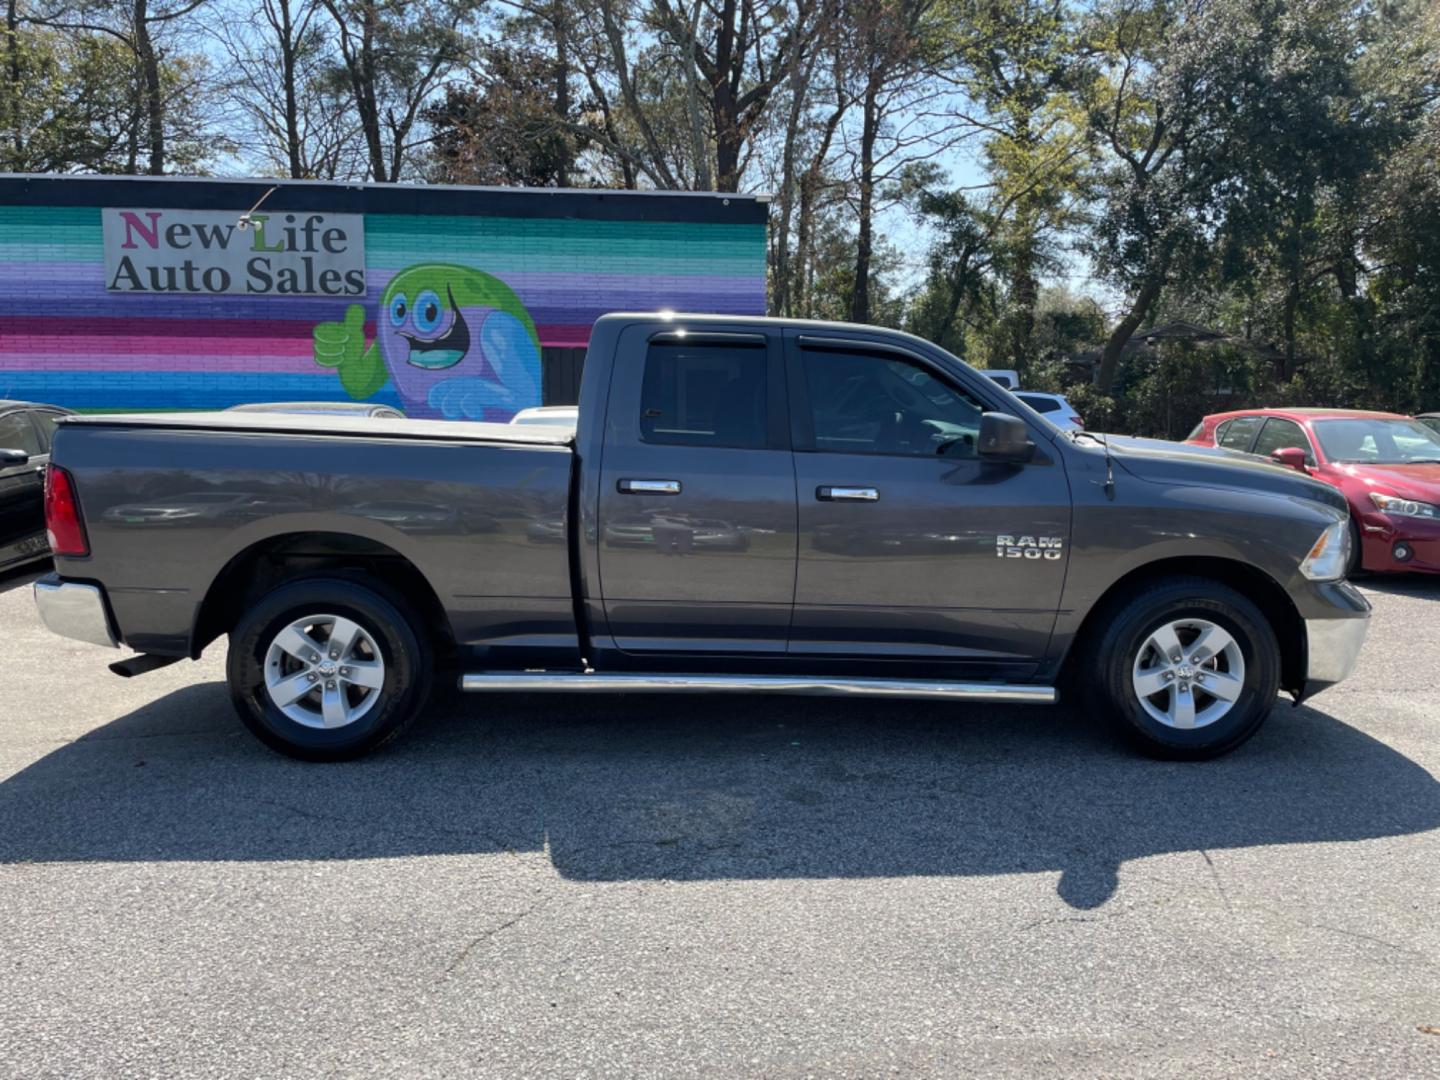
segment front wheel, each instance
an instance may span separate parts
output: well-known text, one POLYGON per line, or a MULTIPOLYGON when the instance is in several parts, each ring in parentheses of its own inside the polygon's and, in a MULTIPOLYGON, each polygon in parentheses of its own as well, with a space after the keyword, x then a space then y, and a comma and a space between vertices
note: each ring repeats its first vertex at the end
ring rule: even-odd
POLYGON ((272 749, 303 760, 334 761, 359 757, 393 738, 418 714, 427 699, 433 665, 432 652, 420 623, 401 598, 345 578, 302 579, 277 587, 243 614, 231 635, 226 671, 233 703, 246 727, 272 749))
POLYGON ((1094 703, 1129 742, 1152 756, 1173 759, 1202 759, 1218 756, 1240 745, 1256 732, 1273 706, 1278 690, 1280 655, 1274 631, 1261 611, 1243 595, 1213 580, 1185 577, 1156 582, 1113 609, 1087 654, 1094 703))
POLYGON ((1348 526, 1350 547, 1346 570, 1346 576, 1352 578, 1360 576, 1363 572, 1363 546, 1361 530, 1352 514, 1348 526))

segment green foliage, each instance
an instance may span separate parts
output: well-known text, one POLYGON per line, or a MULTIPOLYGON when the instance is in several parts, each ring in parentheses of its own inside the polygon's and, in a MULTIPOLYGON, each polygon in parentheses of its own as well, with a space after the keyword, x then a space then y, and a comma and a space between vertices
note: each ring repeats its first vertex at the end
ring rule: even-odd
POLYGON ((556 106, 554 61, 531 48, 506 44, 489 46, 483 50, 485 76, 465 85, 448 86, 442 99, 423 110, 433 134, 429 179, 441 183, 553 186, 567 181, 581 142, 573 133, 581 119, 576 109, 561 115, 556 106))
MULTIPOLYGON (((69 33, 45 27, 21 24, 13 33, 0 28, 0 56, 5 61, 0 76, 0 171, 128 173, 139 171, 144 153, 144 117, 133 51, 113 35, 91 32, 69 33)), ((167 159, 177 171, 199 173, 228 144, 206 123, 203 96, 197 89, 212 78, 206 58, 195 54, 177 53, 160 64, 160 93, 166 104, 167 159)))

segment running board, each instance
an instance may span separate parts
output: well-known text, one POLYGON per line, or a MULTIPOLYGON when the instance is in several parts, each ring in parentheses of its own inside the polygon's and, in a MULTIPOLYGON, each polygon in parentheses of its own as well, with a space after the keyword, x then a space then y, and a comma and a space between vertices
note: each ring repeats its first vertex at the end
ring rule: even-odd
POLYGON ((934 699, 1002 703, 1055 704, 1057 697, 1054 687, 999 683, 863 678, 595 673, 529 673, 461 675, 460 689, 467 692, 581 693, 761 693, 820 696, 851 696, 911 699, 934 699))

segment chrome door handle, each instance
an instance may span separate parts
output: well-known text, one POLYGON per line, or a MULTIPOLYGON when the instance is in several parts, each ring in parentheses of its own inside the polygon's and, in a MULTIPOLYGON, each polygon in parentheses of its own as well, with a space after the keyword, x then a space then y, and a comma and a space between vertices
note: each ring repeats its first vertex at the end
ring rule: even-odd
POLYGON ((824 501, 841 501, 874 502, 879 500, 880 494, 877 488, 869 487, 828 486, 821 486, 816 489, 816 499, 824 501))
POLYGON ((679 495, 682 490, 681 482, 673 480, 643 479, 619 479, 617 483, 617 490, 624 494, 667 495, 679 495))

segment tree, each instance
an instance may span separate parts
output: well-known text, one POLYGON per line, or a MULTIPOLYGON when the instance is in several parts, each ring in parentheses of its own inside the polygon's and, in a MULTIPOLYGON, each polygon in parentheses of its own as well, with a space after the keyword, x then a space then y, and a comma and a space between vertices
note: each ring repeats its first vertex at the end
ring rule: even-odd
POLYGON ((817 0, 783 0, 774 4, 745 0, 581 0, 575 26, 577 62, 583 72, 597 121, 586 134, 631 186, 641 178, 661 189, 739 191, 776 91, 815 38, 817 0))
POLYGON ((983 113, 972 121, 985 131, 985 160, 1001 214, 994 216, 988 242, 1004 247, 1007 277, 1005 296, 1005 366, 1024 370, 1037 354, 1033 336, 1041 274, 1058 268, 1053 253, 1055 237, 1072 222, 1074 196, 1084 149, 1084 124, 1070 93, 1077 60, 1070 8, 1060 0, 952 0, 957 57, 956 79, 983 113))
POLYGON ((396 182, 403 177, 418 142, 416 129, 423 107, 451 77, 469 54, 465 31, 479 0, 321 0, 335 26, 338 60, 331 72, 332 84, 346 88, 356 114, 367 157, 367 175, 374 180, 396 182))
POLYGON ((484 73, 465 86, 449 86, 443 99, 427 107, 422 115, 433 131, 429 177, 436 182, 567 187, 573 177, 580 140, 575 133, 584 122, 577 108, 558 111, 553 59, 532 48, 505 44, 484 46, 480 66, 484 73))
MULTIPOLYGON (((149 123, 146 92, 130 44, 115 34, 28 22, 20 11, 14 28, 6 31, 4 77, 0 79, 0 113, 4 126, 0 141, 0 171, 59 172, 137 173, 154 162, 147 146, 149 123)), ((226 144, 215 133, 207 96, 201 88, 209 76, 204 58, 181 54, 161 58, 158 75, 164 125, 162 144, 166 168, 184 171, 202 170, 226 144)))
POLYGON ((210 0, 81 0, 75 3, 64 2, 31 12, 27 17, 32 24, 73 35, 101 35, 121 45, 133 59, 133 75, 125 80, 137 110, 143 118, 143 129, 127 125, 128 154, 124 172, 138 172, 143 158, 145 173, 163 175, 171 164, 192 169, 213 151, 225 146, 226 140, 212 132, 205 110, 208 103, 208 64, 202 55, 175 51, 170 45, 189 25, 195 13, 210 0))
POLYGON ((229 62, 228 95, 235 104, 237 127, 250 131, 251 148, 273 167, 292 178, 350 178, 364 175, 365 157, 358 144, 359 127, 347 107, 347 100, 327 74, 334 61, 326 11, 319 0, 257 0, 242 16, 217 20, 214 33, 229 62))
POLYGON ((851 77, 853 81, 852 95, 859 110, 859 130, 847 138, 857 235, 849 319, 859 323, 871 322, 871 262, 874 249, 874 223, 881 186, 898 177, 906 167, 937 152, 942 142, 930 108, 943 93, 932 78, 942 45, 934 0, 852 0, 842 14, 852 39, 851 77))

